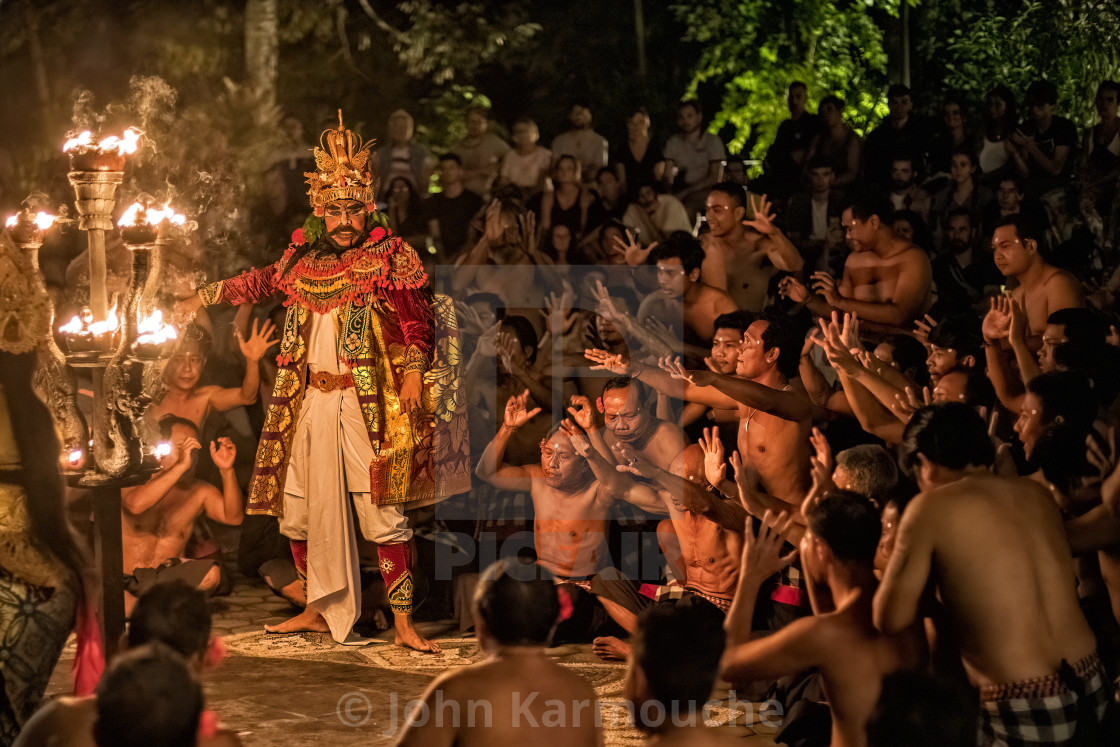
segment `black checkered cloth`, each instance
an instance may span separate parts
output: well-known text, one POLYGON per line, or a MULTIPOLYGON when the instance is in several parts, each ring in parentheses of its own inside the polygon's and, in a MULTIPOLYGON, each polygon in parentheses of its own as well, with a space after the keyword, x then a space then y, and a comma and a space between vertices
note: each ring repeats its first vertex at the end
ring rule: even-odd
POLYGON ((1020 747, 1031 745, 1062 745, 1083 743, 1081 739, 1087 729, 1095 728, 1103 717, 1110 697, 1103 666, 1096 652, 1071 666, 1063 662, 1062 672, 1028 681, 982 688, 979 730, 979 744, 983 746, 1020 747))

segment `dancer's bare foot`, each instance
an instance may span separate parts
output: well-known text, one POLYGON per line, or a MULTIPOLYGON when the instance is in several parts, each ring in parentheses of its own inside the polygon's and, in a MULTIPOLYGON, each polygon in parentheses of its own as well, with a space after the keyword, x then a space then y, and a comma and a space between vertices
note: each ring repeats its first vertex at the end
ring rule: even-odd
POLYGON ((430 641, 419 635, 414 626, 410 614, 393 613, 396 632, 395 643, 400 646, 410 648, 417 651, 429 653, 441 653, 441 647, 434 641, 430 641))
POLYGON ((595 655, 602 659, 610 661, 623 661, 627 659, 631 650, 631 645, 627 642, 621 640, 616 637, 609 636, 607 637, 598 637, 593 640, 593 646, 592 650, 595 655))
POLYGON ((274 625, 265 625, 265 632, 272 633, 316 632, 325 633, 330 633, 329 626, 320 613, 311 608, 307 608, 297 615, 284 622, 274 625))

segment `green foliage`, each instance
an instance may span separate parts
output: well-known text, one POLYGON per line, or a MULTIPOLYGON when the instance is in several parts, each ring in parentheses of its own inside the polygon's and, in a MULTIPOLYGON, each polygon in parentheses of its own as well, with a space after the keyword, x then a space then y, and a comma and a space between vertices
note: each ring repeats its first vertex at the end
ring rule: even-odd
POLYGON ((1021 96, 1031 81, 1042 78, 1055 82, 1059 89, 1058 111, 1083 127, 1096 119, 1093 106, 1095 90, 1100 81, 1120 77, 1120 3, 1100 0, 1040 0, 994 3, 989 0, 955 0, 929 3, 918 52, 927 58, 940 60, 945 87, 962 91, 980 103, 993 86, 1002 82, 1021 96))
POLYGON ((899 0, 860 0, 856 2, 833 2, 829 0, 697 0, 672 6, 685 28, 686 38, 705 46, 688 92, 692 96, 701 85, 724 86, 721 108, 711 121, 713 131, 729 126, 735 131, 729 142, 729 149, 760 160, 772 142, 779 123, 788 116, 785 100, 788 83, 796 79, 806 83, 812 101, 832 92, 846 101, 845 117, 861 134, 885 115, 886 59, 882 32, 874 19, 897 14, 899 0))

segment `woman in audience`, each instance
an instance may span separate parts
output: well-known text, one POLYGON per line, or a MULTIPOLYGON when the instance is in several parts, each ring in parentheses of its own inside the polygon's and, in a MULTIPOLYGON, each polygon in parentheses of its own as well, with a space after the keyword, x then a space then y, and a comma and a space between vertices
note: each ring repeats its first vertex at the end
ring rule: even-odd
POLYGON ((1013 163, 1008 149, 1010 135, 1018 129, 1017 106, 1015 97, 1011 89, 1004 85, 996 85, 987 97, 988 114, 976 136, 979 169, 984 176, 984 183, 990 186, 995 186, 1005 177, 1013 173, 1013 163))

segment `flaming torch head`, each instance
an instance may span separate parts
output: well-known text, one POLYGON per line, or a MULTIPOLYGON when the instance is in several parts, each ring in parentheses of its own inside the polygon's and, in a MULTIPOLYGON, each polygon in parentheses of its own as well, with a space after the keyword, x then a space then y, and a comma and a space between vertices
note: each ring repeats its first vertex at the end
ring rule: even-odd
POLYGON ((176 212, 168 203, 162 208, 152 207, 150 196, 143 195, 125 211, 118 223, 124 242, 131 247, 154 243, 156 239, 177 227, 185 227, 186 217, 176 212))
POLYGON ((25 250, 37 250, 43 245, 43 233, 53 225, 56 219, 53 215, 41 211, 34 215, 30 209, 25 207, 21 212, 9 217, 5 224, 14 243, 25 250))
POLYGON ((71 171, 108 171, 119 172, 123 171, 126 157, 136 152, 142 132, 131 126, 120 136, 99 137, 87 130, 69 138, 63 146, 63 152, 71 156, 71 171))

